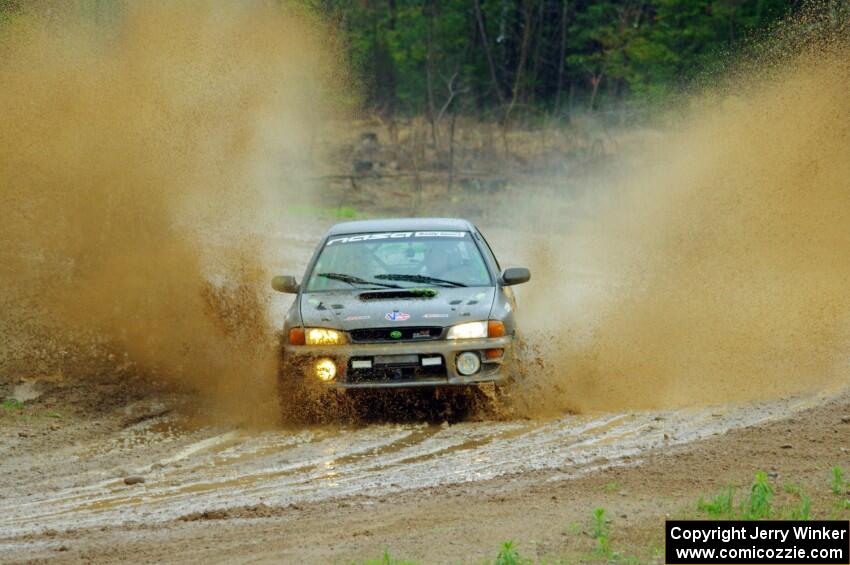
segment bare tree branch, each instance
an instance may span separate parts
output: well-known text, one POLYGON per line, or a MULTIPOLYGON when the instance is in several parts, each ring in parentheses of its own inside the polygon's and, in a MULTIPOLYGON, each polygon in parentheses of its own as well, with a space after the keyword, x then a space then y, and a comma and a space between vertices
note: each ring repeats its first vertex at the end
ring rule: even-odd
POLYGON ((474 0, 474 5, 477 22, 489 68, 493 87, 496 93, 500 105, 504 105, 505 102, 504 97, 499 86, 494 63, 489 44, 484 24, 482 12, 480 4, 480 0, 474 0))
POLYGON ((437 115, 436 122, 439 123, 451 105, 455 98, 461 94, 468 92, 470 88, 463 88, 455 89, 454 84, 459 72, 456 70, 449 79, 445 80, 448 96, 445 102, 437 115))

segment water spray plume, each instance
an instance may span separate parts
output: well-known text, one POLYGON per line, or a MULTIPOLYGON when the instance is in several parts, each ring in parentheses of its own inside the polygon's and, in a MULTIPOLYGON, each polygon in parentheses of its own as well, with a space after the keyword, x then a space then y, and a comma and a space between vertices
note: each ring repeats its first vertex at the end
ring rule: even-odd
POLYGON ((273 393, 276 351, 267 312, 269 251, 261 234, 279 226, 281 212, 297 176, 306 172, 309 146, 317 117, 329 109, 331 81, 338 75, 325 30, 305 14, 264 3, 125 3, 109 11, 110 22, 93 25, 75 11, 49 3, 17 16, 0 30, 0 199, 0 281, 6 293, 3 345, 6 356, 29 364, 48 354, 58 357, 42 363, 78 377, 92 356, 91 338, 150 375, 200 392, 208 412, 229 418, 270 420, 276 410, 273 393))
POLYGON ((817 391, 846 384, 850 320, 850 230, 850 103, 850 44, 844 31, 801 43, 797 52, 751 66, 728 81, 736 90, 696 98, 688 116, 631 157, 632 166, 613 183, 586 199, 591 218, 566 233, 565 240, 536 259, 536 281, 547 281, 526 306, 524 325, 548 340, 539 353, 544 368, 536 373, 524 402, 529 412, 639 409, 761 399, 817 391))
MULTIPOLYGON (((205 412, 230 419, 272 422, 278 410, 274 388, 277 355, 268 304, 269 233, 280 230, 280 214, 299 177, 309 171, 309 149, 321 117, 330 113, 344 79, 328 31, 309 16, 265 2, 125 3, 96 27, 67 6, 48 2, 16 15, 0 28, 0 280, 4 292, 0 298, 0 370, 60 370, 75 376, 112 370, 125 361, 146 374, 199 392, 205 412)), ((850 51, 845 30, 833 30, 814 41, 809 31, 787 40, 791 53, 776 54, 780 36, 764 61, 733 74, 724 92, 695 97, 689 114, 629 157, 627 170, 585 199, 586 219, 567 228, 555 218, 549 232, 564 237, 556 243, 535 241, 528 253, 536 280, 522 298, 521 325, 538 351, 517 397, 521 412, 534 416, 580 411, 653 408, 767 398, 834 387, 846 383, 850 266, 850 103, 850 51)), ((542 233, 546 210, 534 231, 542 233)))

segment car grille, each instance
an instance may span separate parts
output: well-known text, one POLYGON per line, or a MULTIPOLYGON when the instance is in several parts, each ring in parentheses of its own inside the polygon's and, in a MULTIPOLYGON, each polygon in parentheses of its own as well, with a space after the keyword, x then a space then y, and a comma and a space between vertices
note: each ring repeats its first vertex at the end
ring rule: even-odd
POLYGON ((378 365, 368 369, 353 369, 349 362, 346 381, 352 383, 378 383, 411 382, 422 379, 446 378, 446 372, 444 364, 424 367, 416 364, 378 365))
POLYGON ((391 327, 387 328, 367 328, 351 330, 350 334, 352 342, 358 343, 379 342, 422 341, 438 339, 442 336, 443 328, 439 327, 391 327), (393 332, 398 332, 401 334, 396 337, 393 336, 393 332))

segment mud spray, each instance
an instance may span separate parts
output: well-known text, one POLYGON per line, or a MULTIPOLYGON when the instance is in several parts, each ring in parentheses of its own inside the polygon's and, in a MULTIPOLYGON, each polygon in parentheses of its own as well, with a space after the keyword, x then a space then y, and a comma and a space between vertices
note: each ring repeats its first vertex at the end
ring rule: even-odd
MULTIPOLYGON (((0 27, 0 268, 3 372, 62 370, 72 376, 120 369, 123 364, 200 392, 211 414, 268 421, 276 411, 273 389, 276 354, 267 312, 269 253, 264 243, 299 175, 309 170, 308 153, 317 118, 328 111, 328 90, 339 76, 324 30, 307 16, 265 3, 128 3, 97 24, 46 2, 0 27)), ((568 228, 554 219, 547 240, 531 242, 535 282, 523 294, 523 326, 530 341, 542 345, 519 398, 529 416, 572 410, 632 409, 767 398, 846 383, 850 263, 850 54, 843 31, 830 36, 733 76, 729 89, 694 98, 694 108, 635 154, 619 180, 596 191, 583 202, 587 220, 568 228)))
POLYGON ((2 355, 6 371, 61 371, 75 378, 130 365, 148 375, 198 391, 217 417, 268 421, 276 412, 273 390, 276 359, 273 332, 267 320, 268 252, 260 235, 281 229, 279 212, 307 169, 311 137, 318 117, 329 110, 331 84, 339 78, 324 30, 306 15, 265 2, 199 2, 118 3, 96 19, 60 3, 35 3, 31 12, 18 14, 0 29, 0 282, 3 289, 2 355))
POLYGON ((584 411, 665 407, 771 398, 847 385, 850 359, 850 228, 850 46, 845 28, 826 32, 810 31, 792 41, 775 37, 770 59, 744 65, 722 88, 693 98, 686 116, 631 156, 630 164, 611 185, 598 187, 583 203, 588 219, 569 229, 551 227, 558 240, 534 241, 543 251, 528 251, 536 271, 534 296, 526 296, 524 324, 539 347, 540 365, 530 370, 534 385, 522 399, 529 415, 570 409, 584 411), (776 47, 784 44, 794 52, 777 56, 776 47))

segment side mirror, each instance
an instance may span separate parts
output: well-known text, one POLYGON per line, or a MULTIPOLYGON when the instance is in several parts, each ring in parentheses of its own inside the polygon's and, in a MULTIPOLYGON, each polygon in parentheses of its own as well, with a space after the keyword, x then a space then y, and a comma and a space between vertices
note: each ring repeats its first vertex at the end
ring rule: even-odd
POLYGON ((516 267, 512 268, 508 268, 504 270, 501 277, 501 281, 503 285, 508 286, 524 283, 529 281, 531 277, 529 269, 522 267, 516 267))
POLYGON ((299 285, 294 276, 274 276, 271 282, 271 285, 274 290, 284 293, 296 294, 299 290, 299 285))

